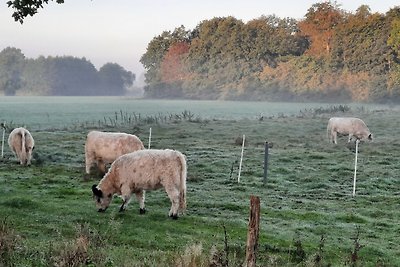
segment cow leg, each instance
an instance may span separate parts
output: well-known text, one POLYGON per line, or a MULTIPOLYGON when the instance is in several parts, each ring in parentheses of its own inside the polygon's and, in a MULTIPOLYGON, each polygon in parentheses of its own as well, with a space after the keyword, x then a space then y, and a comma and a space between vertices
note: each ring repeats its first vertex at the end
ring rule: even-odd
POLYGON ((99 169, 103 175, 104 174, 106 173, 106 165, 104 161, 103 160, 99 160, 97 164, 99 169))
POLYGON ((16 154, 16 157, 20 164, 20 165, 24 165, 23 155, 22 153, 24 152, 20 151, 17 150, 15 154, 16 154))
POLYGON ((27 164, 26 154, 23 152, 21 152, 20 157, 21 157, 20 160, 20 164, 24 166, 27 164))
POLYGON ((88 151, 86 151, 85 156, 85 163, 86 173, 89 174, 90 174, 90 170, 92 166, 94 163, 94 159, 90 152, 88 151))
POLYGON ((86 169, 86 174, 90 174, 90 171, 91 165, 87 163, 89 162, 86 162, 85 171, 86 169))
POLYGON ((353 136, 351 133, 350 133, 348 137, 348 143, 350 143, 353 136))
POLYGON ((130 194, 129 196, 122 196, 123 202, 123 203, 120 208, 119 211, 121 212, 125 211, 127 207, 130 202, 131 198, 130 194))
POLYGON ((171 208, 169 212, 169 216, 173 218, 173 219, 177 219, 178 218, 179 200, 179 191, 177 188, 173 187, 174 188, 166 188, 166 191, 170 199, 171 203, 171 208))
POLYGON ((125 210, 130 202, 131 198, 131 194, 132 194, 130 189, 129 186, 123 185, 121 188, 121 197, 123 201, 123 204, 121 206, 119 211, 121 212, 125 210))
POLYGON ((30 166, 31 165, 32 153, 33 152, 27 152, 27 165, 30 166))
POLYGON ((145 192, 144 190, 140 190, 140 191, 135 192, 136 199, 138 200, 140 208, 139 212, 141 213, 139 214, 145 214, 146 211, 144 202, 145 200, 145 192))
POLYGON ((333 143, 336 144, 337 144, 337 132, 333 132, 332 134, 333 138, 333 143))

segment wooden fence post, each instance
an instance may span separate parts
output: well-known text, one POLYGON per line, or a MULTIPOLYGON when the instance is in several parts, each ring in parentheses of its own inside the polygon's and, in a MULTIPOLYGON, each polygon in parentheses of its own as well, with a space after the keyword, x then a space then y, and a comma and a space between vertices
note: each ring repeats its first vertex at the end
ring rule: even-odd
POLYGON ((256 267, 256 254, 258 247, 259 228, 260 216, 260 201, 259 197, 255 196, 250 196, 250 212, 248 232, 246 248, 246 260, 245 267, 256 267))

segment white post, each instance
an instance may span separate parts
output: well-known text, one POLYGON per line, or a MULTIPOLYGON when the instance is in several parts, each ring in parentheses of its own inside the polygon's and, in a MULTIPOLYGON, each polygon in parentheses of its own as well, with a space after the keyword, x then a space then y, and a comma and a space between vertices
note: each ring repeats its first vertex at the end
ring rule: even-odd
POLYGON ((148 149, 150 149, 151 145, 151 139, 152 129, 150 126, 149 134, 148 149))
POLYGON ((1 125, 3 129, 2 135, 2 139, 1 154, 1 158, 3 158, 4 152, 3 154, 4 150, 4 146, 5 130, 5 125, 3 122, 1 125))
POLYGON ((359 141, 357 138, 356 142, 356 146, 355 150, 356 148, 355 161, 354 173, 353 190, 353 197, 355 196, 356 186, 356 180, 357 168, 358 152, 358 147, 359 141))
POLYGON ((238 179, 238 183, 240 183, 241 168, 242 166, 243 156, 245 141, 245 135, 243 135, 242 146, 241 155, 239 167, 238 179))

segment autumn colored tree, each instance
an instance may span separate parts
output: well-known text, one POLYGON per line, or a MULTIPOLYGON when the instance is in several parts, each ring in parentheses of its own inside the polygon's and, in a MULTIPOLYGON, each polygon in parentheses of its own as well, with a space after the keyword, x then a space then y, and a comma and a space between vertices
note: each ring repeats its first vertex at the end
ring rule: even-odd
POLYGON ((387 17, 391 19, 390 32, 389 37, 387 41, 387 45, 391 48, 392 54, 392 59, 390 62, 390 69, 387 82, 388 90, 391 99, 400 100, 400 7, 391 9, 387 13, 387 17))
POLYGON ((311 6, 304 19, 299 21, 289 18, 281 19, 275 16, 263 16, 245 23, 233 17, 218 17, 200 22, 194 30, 186 32, 187 39, 182 42, 175 41, 171 31, 150 41, 148 50, 142 59, 147 71, 146 80, 148 84, 146 92, 148 97, 175 97, 199 99, 227 99, 309 101, 338 101, 381 102, 398 99, 400 102, 400 61, 399 57, 400 23, 400 9, 394 8, 386 14, 372 13, 367 5, 360 6, 354 14, 343 11, 334 3, 326 1, 311 6))
POLYGON ((395 57, 400 58, 400 18, 395 18, 392 22, 391 24, 391 28, 389 37, 387 41, 387 44, 391 47, 395 57))
POLYGON ((344 18, 344 14, 342 10, 336 5, 328 1, 324 2, 318 3, 312 5, 308 10, 305 16, 305 19, 299 22, 298 26, 300 30, 300 34, 309 38, 311 43, 309 50, 306 52, 310 55, 318 57, 329 56, 331 49, 331 43, 335 28, 338 25, 342 22, 344 18))
POLYGON ((161 74, 161 78, 162 82, 170 83, 177 82, 181 82, 187 78, 188 74, 185 63, 185 60, 189 51, 190 45, 185 42, 178 42, 171 45, 168 50, 164 57, 160 67, 161 74))
POLYGON ((148 45, 145 54, 142 55, 140 61, 143 65, 147 71, 145 75, 146 81, 148 83, 158 83, 162 80, 160 71, 161 67, 161 63, 163 62, 165 54, 167 53, 171 45, 178 42, 185 42, 190 43, 190 33, 186 30, 184 26, 176 28, 173 32, 169 31, 165 31, 151 40, 148 45))
POLYGON ((332 60, 339 62, 339 68, 344 68, 352 72, 363 71, 373 72, 377 74, 385 74, 388 67, 388 59, 390 51, 387 44, 388 32, 388 27, 383 15, 378 13, 370 14, 364 11, 366 9, 358 9, 356 14, 352 15, 349 15, 345 22, 339 25, 336 30, 333 43, 332 60), (370 59, 374 57, 374 61, 370 59))

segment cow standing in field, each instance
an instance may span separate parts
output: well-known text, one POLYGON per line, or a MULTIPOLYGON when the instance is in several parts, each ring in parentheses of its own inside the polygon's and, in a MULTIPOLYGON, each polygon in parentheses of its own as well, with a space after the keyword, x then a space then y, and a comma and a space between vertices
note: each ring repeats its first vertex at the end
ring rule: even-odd
POLYGON ((24 128, 20 127, 21 128, 15 128, 10 134, 8 139, 8 143, 10 148, 16 156, 20 162, 21 165, 26 166, 31 164, 32 152, 34 148, 34 140, 32 136, 28 130, 24 128))
POLYGON ((340 134, 344 135, 348 135, 348 141, 349 143, 354 136, 358 140, 372 140, 372 135, 365 123, 361 119, 352 117, 334 117, 329 119, 327 129, 327 134, 330 142, 337 144, 337 135, 340 134))
POLYGON ((143 150, 123 155, 113 162, 108 172, 97 186, 93 184, 92 190, 99 212, 105 211, 111 203, 114 194, 121 196, 123 203, 119 211, 124 211, 129 203, 132 195, 134 193, 139 202, 141 214, 145 213, 145 190, 154 190, 164 187, 165 190, 171 202, 171 208, 168 215, 176 220, 178 217, 178 212, 183 212, 186 207, 186 182, 187 172, 186 159, 184 155, 178 151, 166 149, 168 150, 143 150))
POLYGON ((85 157, 86 173, 90 175, 90 170, 93 165, 97 165, 98 169, 104 174, 106 173, 106 165, 111 163, 121 155, 140 150, 144 149, 144 146, 142 142, 137 136, 129 134, 123 133, 102 132, 98 131, 90 131, 87 136, 85 147, 85 157))

